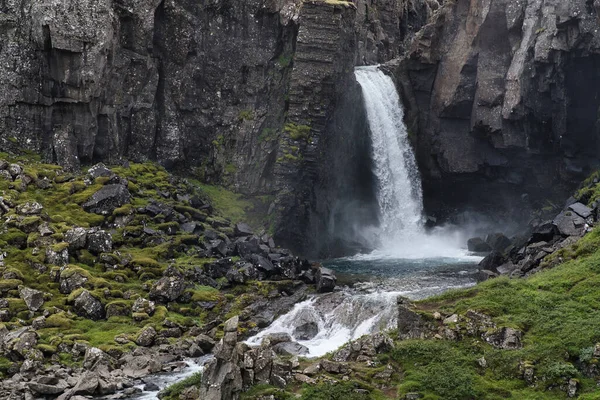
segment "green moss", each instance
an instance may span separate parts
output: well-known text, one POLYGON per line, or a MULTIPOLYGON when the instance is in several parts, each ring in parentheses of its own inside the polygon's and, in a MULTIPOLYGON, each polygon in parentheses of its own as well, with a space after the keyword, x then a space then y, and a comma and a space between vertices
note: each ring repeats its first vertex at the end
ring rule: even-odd
POLYGON ((288 133, 290 138, 295 141, 303 141, 310 142, 310 135, 311 127, 307 125, 301 125, 293 123, 289 123, 285 125, 284 131, 288 133))
POLYGON ((194 386, 199 386, 201 382, 202 376, 201 372, 198 372, 174 384, 169 386, 159 393, 159 397, 163 400, 178 400, 180 397, 180 395, 186 388, 194 386))
POLYGON ((238 119, 241 121, 250 121, 254 119, 254 114, 252 110, 243 110, 239 112, 238 119))
POLYGON ((276 139, 277 133, 278 132, 274 129, 270 128, 264 128, 261 132, 258 138, 259 143, 271 141, 275 139, 276 139))
POLYGON ((52 251, 59 253, 67 249, 68 249, 69 245, 67 242, 62 242, 51 246, 52 251))
POLYGON ((0 291, 3 291, 14 290, 18 288, 18 286, 23 284, 23 281, 16 279, 2 279, 4 280, 0 280, 0 291))
POLYGON ((65 313, 59 313, 48 316, 46 319, 46 328, 58 328, 62 331, 67 331, 73 327, 74 323, 72 319, 65 313))
POLYGON ((241 195, 227 190, 221 187, 206 185, 196 182, 203 193, 208 197, 216 212, 221 216, 228 219, 234 223, 245 220, 247 211, 252 207, 251 203, 241 195))
POLYGON ((218 301, 221 296, 220 292, 216 289, 208 286, 199 285, 194 288, 192 298, 192 302, 214 301, 218 301))
POLYGON ((159 268, 161 264, 159 262, 152 258, 148 257, 134 257, 131 262, 134 266, 138 266, 142 268, 159 268))

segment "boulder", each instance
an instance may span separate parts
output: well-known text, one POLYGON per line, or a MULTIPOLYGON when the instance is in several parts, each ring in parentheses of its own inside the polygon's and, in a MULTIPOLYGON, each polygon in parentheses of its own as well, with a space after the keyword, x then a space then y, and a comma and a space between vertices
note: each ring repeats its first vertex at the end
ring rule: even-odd
POLYGON ((493 251, 485 257, 479 264, 479 270, 488 270, 497 273, 497 268, 506 262, 506 257, 501 253, 497 251, 493 251))
POLYGON ((252 228, 247 224, 243 222, 242 222, 235 224, 235 232, 236 236, 248 236, 253 235, 254 232, 252 228))
POLYGON ((102 187, 100 190, 93 194, 87 202, 83 204, 83 208, 88 212, 104 215, 111 215, 115 209, 124 205, 125 204, 130 202, 131 196, 126 186, 119 184, 111 184, 102 187))
POLYGON ((69 294, 73 291, 82 287, 88 282, 89 278, 83 272, 76 269, 72 267, 70 268, 68 267, 61 272, 59 280, 59 291, 63 294, 69 294))
POLYGON ((46 258, 45 263, 59 266, 63 266, 69 263, 69 253, 68 246, 65 243, 65 247, 58 246, 60 245, 47 247, 45 252, 46 258))
POLYGON ((582 236, 585 231, 585 227, 586 223, 584 219, 572 211, 563 212, 556 217, 553 222, 562 236, 582 236))
POLYGON ((273 263, 267 259, 259 255, 255 254, 253 254, 251 258, 251 260, 254 265, 257 269, 258 270, 264 273, 268 276, 269 276, 274 273, 275 273, 276 269, 273 263))
POLYGON ((150 347, 154 342, 157 336, 156 330, 151 326, 147 326, 140 331, 135 339, 135 343, 140 346, 146 347, 150 347))
POLYGON ((185 279, 181 276, 174 275, 176 276, 164 276, 154 284, 149 294, 150 299, 162 303, 166 303, 174 301, 180 297, 185 292, 186 286, 185 279))
POLYGON ((484 334, 484 339, 489 343, 495 347, 501 349, 507 350, 518 349, 522 347, 522 339, 523 333, 515 329, 511 328, 504 327, 484 334))
POLYGON ((581 217, 585 219, 590 218, 588 217, 592 216, 593 210, 590 208, 579 202, 572 204, 568 206, 569 210, 570 210, 574 212, 581 217))
POLYGON ((105 318, 105 312, 104 307, 99 299, 95 298, 88 290, 83 290, 74 300, 73 311, 78 315, 82 317, 87 318, 94 320, 100 320, 105 318))
POLYGON ((34 202, 26 202, 26 203, 16 206, 16 211, 18 214, 25 215, 36 215, 40 214, 43 209, 43 207, 40 203, 34 202))
POLYGON ((135 301, 132 307, 132 312, 135 313, 145 313, 150 316, 154 314, 155 308, 155 304, 154 302, 144 298, 140 297, 138 297, 135 301))
POLYGON ((318 334, 319 330, 319 324, 318 326, 319 319, 316 313, 312 312, 308 309, 304 309, 298 314, 295 322, 296 326, 293 332, 294 339, 303 340, 310 340, 314 338, 318 334))
POLYGON ((85 248, 87 241, 87 230, 83 228, 79 227, 74 228, 70 229, 65 233, 64 237, 64 241, 69 244, 69 249, 73 251, 85 248))
POLYGON ((317 270, 315 278, 316 282, 316 288, 319 293, 333 292, 336 284, 336 278, 334 273, 331 269, 320 266, 317 270))
POLYGON ((89 168, 87 172, 89 176, 93 179, 95 179, 99 177, 110 177, 114 173, 102 163, 99 163, 89 168))
POLYGON ((24 301, 28 309, 33 312, 37 311, 41 308, 44 303, 44 296, 43 292, 22 286, 19 286, 19 294, 20 298, 24 301))
POLYGON ((492 251, 492 247, 481 238, 479 237, 474 237, 476 238, 472 238, 467 241, 468 251, 475 252, 488 252, 492 251))
POLYGON ((112 236, 109 232, 102 230, 90 230, 87 235, 87 249, 94 254, 98 254, 106 252, 111 252, 113 245, 112 236))
POLYGON ((494 251, 502 253, 509 247, 510 247, 512 243, 510 239, 501 233, 495 233, 493 234, 488 234, 485 241, 491 248, 494 251))
POLYGON ((252 241, 240 242, 235 243, 235 250, 238 255, 243 258, 249 257, 253 254, 258 254, 260 251, 259 245, 257 241, 251 240, 252 241))

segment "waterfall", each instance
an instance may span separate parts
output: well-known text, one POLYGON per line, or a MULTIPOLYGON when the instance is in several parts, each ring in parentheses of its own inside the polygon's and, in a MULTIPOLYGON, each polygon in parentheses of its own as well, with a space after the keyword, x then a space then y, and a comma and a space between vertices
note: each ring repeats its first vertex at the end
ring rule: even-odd
POLYGON ((368 119, 371 132, 374 167, 374 172, 378 181, 377 198, 380 211, 381 240, 391 240, 396 241, 422 235, 423 231, 422 217, 423 211, 421 181, 415 158, 409 142, 408 132, 403 121, 404 114, 402 105, 393 81, 376 66, 355 68, 355 76, 362 89, 368 119))

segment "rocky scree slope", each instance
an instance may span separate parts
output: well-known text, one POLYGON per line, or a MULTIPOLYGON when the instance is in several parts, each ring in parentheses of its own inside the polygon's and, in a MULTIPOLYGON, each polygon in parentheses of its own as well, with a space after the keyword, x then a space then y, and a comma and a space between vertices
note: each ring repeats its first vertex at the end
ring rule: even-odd
POLYGON ((598 139, 598 57, 600 46, 598 3, 590 0, 559 1, 555 0, 475 0, 447 1, 418 34, 404 58, 396 64, 395 73, 408 110, 409 129, 413 134, 424 183, 426 209, 441 216, 467 209, 483 212, 491 210, 503 218, 526 219, 528 212, 545 206, 546 199, 559 203, 598 165, 599 144, 598 139))
POLYGON ((44 396, 66 399, 81 395, 113 395, 117 398, 134 394, 139 379, 149 374, 181 368, 180 359, 209 353, 217 340, 223 336, 223 321, 238 314, 240 338, 255 333, 312 291, 331 291, 336 283, 333 275, 277 246, 268 234, 253 231, 247 224, 239 221, 248 205, 235 194, 173 176, 157 165, 128 163, 111 167, 99 163, 83 172, 70 172, 60 166, 41 163, 33 155, 17 156, 2 153, 0 160, 0 352, 0 398, 15 399, 44 396))

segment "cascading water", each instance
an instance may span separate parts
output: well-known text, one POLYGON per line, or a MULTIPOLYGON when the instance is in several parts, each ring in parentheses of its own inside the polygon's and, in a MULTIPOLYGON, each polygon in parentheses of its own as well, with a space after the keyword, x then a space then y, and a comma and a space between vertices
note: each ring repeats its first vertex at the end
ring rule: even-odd
POLYGON ((377 66, 359 67, 355 71, 356 78, 362 89, 371 132, 374 167, 374 172, 378 181, 377 196, 381 217, 381 234, 382 238, 402 239, 421 235, 423 231, 422 218, 422 195, 421 182, 415 158, 410 144, 406 127, 403 120, 404 114, 396 88, 391 78, 379 70, 377 66))
POLYGON ((423 225, 423 208, 421 182, 416 162, 403 120, 403 109, 393 81, 376 66, 356 68, 355 76, 362 89, 372 141, 374 173, 378 181, 377 195, 380 211, 380 228, 377 235, 378 249, 369 253, 323 263, 339 272, 367 277, 371 282, 342 290, 332 294, 316 296, 296 305, 294 309, 274 322, 271 326, 248 340, 248 344, 259 344, 267 334, 284 332, 309 349, 309 356, 320 356, 362 335, 393 327, 396 323, 396 297, 400 295, 413 299, 421 299, 454 288, 464 287, 474 284, 475 262, 482 258, 470 256, 461 246, 466 240, 458 231, 442 229, 432 232, 426 232, 423 225), (314 336, 308 337, 301 331, 308 322, 318 329, 314 336))

